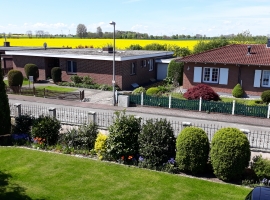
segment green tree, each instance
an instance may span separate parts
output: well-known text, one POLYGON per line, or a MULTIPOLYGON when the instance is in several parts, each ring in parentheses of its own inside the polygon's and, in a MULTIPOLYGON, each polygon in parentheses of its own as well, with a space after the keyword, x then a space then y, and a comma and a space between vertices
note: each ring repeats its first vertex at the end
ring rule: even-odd
POLYGON ((209 50, 225 46, 230 44, 229 40, 221 38, 217 38, 219 39, 215 39, 211 40, 208 42, 204 40, 200 40, 194 47, 193 54, 194 52, 194 54, 203 52, 209 50))
POLYGON ((0 135, 10 134, 11 124, 10 109, 8 99, 8 97, 6 93, 5 84, 3 80, 2 68, 1 70, 0 68, 0 135))
POLYGON ((174 84, 177 85, 182 85, 183 81, 183 70, 184 64, 181 62, 177 62, 174 60, 173 60, 169 63, 168 67, 167 76, 168 77, 172 79, 174 84))

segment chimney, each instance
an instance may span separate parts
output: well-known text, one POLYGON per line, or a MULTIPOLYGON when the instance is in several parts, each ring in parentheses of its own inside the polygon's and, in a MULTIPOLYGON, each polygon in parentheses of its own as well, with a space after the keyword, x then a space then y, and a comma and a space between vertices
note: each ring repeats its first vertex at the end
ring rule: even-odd
POLYGON ((248 51, 247 55, 250 55, 251 53, 251 46, 248 46, 248 51))
POLYGON ((270 38, 268 38, 267 41, 267 48, 270 48, 270 38))

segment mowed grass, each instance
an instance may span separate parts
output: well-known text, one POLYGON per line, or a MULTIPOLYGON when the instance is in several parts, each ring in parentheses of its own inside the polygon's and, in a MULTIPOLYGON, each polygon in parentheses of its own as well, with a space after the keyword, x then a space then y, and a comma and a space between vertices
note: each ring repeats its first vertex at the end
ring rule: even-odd
POLYGON ((77 90, 76 88, 61 87, 59 86, 38 86, 35 88, 40 90, 45 88, 47 90, 59 92, 73 92, 77 90))
POLYGON ((67 155, 51 153, 13 147, 0 147, 0 199, 50 199, 54 200, 63 199, 68 200, 72 199, 81 200, 109 199, 126 200, 130 199, 157 200, 171 199, 188 200, 212 200, 232 200, 243 200, 251 189, 233 185, 217 183, 191 178, 143 169, 83 158, 74 157, 67 155))
MULTIPOLYGON (((20 39, 8 39, 8 43, 9 41, 11 46, 26 46, 39 47, 43 47, 44 42, 46 42, 48 47, 70 47, 75 48, 79 46, 83 46, 83 47, 87 46, 91 46, 94 48, 101 48, 105 46, 112 45, 114 40, 110 39, 87 39, 65 38, 31 38, 33 39, 26 38, 22 38, 20 39)), ((194 45, 198 43, 199 40, 150 40, 130 39, 116 39, 116 48, 119 49, 125 49, 131 45, 134 44, 138 44, 142 46, 143 47, 147 45, 148 44, 155 43, 172 45, 176 45, 182 47, 187 47, 191 50, 193 49, 194 45)), ((3 45, 4 40, 3 37, 0 41, 3 45)))

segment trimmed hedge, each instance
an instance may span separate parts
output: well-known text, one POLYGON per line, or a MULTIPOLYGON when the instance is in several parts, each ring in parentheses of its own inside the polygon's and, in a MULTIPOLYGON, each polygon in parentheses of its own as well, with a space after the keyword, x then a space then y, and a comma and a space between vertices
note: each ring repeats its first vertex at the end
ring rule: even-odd
POLYGON ((233 89, 232 91, 232 95, 237 98, 239 98, 243 97, 244 93, 244 92, 241 85, 238 83, 233 89))
POLYGON ((135 89, 132 91, 132 94, 141 94, 142 92, 145 93, 146 91, 144 87, 139 87, 135 89))
POLYGON ((21 71, 15 70, 10 70, 8 73, 8 82, 9 86, 22 86, 23 80, 23 73, 22 75, 21 71))
POLYGON ((214 101, 218 101, 220 100, 219 96, 210 86, 203 84, 199 84, 189 89, 185 92, 183 96, 187 99, 189 100, 200 99, 201 96, 203 100, 208 100, 208 101, 212 100, 214 101))
POLYGON ((182 130, 182 131, 177 138, 176 147, 176 161, 180 170, 185 171, 191 172, 192 174, 196 174, 200 172, 203 172, 205 168, 208 161, 209 149, 209 141, 206 133, 203 129, 194 127, 187 127, 182 130))
POLYGON ((147 88, 146 95, 151 95, 149 96, 156 95, 160 92, 158 91, 160 91, 158 87, 152 87, 148 89, 147 88))
POLYGON ((270 103, 270 90, 268 90, 264 91, 261 95, 261 98, 264 103, 270 103))
POLYGON ((52 77, 54 83, 61 82, 62 80, 62 71, 60 67, 54 67, 51 69, 51 73, 52 77))
POLYGON ((174 60, 172 60, 169 64, 168 66, 167 77, 174 79, 173 80, 174 83, 175 81, 181 85, 183 84, 183 73, 184 63, 182 62, 177 62, 174 60))
POLYGON ((239 129, 235 128, 222 128, 215 133, 212 140, 211 145, 210 157, 214 172, 215 175, 220 179, 227 181, 232 180, 236 180, 240 178, 245 168, 249 165, 250 155, 251 155, 249 142, 245 134, 240 131, 239 129))
POLYGON ((35 83, 39 77, 39 70, 37 66, 37 65, 30 63, 29 63, 25 65, 24 68, 27 79, 30 77, 28 76, 33 76, 35 83))

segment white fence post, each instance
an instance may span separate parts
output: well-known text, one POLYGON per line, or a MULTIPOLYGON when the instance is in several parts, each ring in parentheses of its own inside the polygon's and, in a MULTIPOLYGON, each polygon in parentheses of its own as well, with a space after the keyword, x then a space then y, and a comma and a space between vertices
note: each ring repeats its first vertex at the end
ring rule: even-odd
POLYGON ((141 106, 143 106, 143 91, 141 94, 141 106))
POLYGON ((169 96, 169 108, 171 108, 171 93, 169 96))
POLYGON ((199 106, 199 111, 201 111, 202 103, 202 97, 200 97, 199 106))
POLYGON ((118 102, 118 91, 116 89, 114 96, 115 94, 115 98, 117 104, 118 102))
POLYGON ((14 106, 16 109, 16 117, 20 117, 21 115, 21 104, 19 103, 15 103, 14 106))
POLYGON ((96 123, 96 112, 89 111, 88 114, 88 122, 90 123, 91 122, 96 123))
POLYGON ((234 115, 235 111, 235 100, 233 100, 232 115, 234 115))
POLYGON ((49 109, 49 113, 50 117, 55 118, 56 118, 56 108, 50 107, 49 109))
POLYGON ((268 105, 268 110, 267 117, 269 120, 270 114, 270 102, 268 105))

